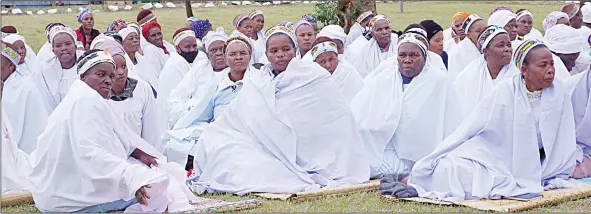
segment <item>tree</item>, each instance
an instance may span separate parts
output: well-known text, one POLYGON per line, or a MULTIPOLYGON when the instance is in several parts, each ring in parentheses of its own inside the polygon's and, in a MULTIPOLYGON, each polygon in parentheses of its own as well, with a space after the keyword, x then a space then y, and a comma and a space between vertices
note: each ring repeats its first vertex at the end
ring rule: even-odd
POLYGON ((191 0, 185 0, 186 13, 187 17, 187 18, 192 17, 194 17, 191 5, 191 0))
POLYGON ((375 0, 338 0, 338 7, 339 12, 338 16, 339 18, 340 24, 345 30, 345 32, 348 32, 351 26, 355 23, 358 16, 362 13, 366 11, 370 10, 376 13, 376 5, 375 0))
POLYGON ((399 0, 399 9, 400 13, 403 13, 404 12, 403 3, 404 5, 404 0, 399 0))

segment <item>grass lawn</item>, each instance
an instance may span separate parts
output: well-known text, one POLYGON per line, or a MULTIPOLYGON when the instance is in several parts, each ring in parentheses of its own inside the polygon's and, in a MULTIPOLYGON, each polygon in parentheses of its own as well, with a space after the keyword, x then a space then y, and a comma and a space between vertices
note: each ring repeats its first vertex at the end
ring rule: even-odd
MULTIPOLYGON (((405 14, 398 13, 398 4, 378 4, 378 11, 386 15, 392 20, 394 29, 401 30, 409 24, 418 22, 425 19, 432 19, 439 23, 445 28, 449 25, 452 15, 458 11, 465 11, 486 17, 494 7, 503 4, 515 9, 526 8, 535 14, 535 27, 541 30, 541 23, 546 14, 552 11, 560 9, 561 5, 554 2, 539 2, 532 3, 505 2, 501 3, 487 2, 467 3, 437 2, 405 2, 405 14)), ((263 205, 252 211, 257 212, 377 212, 381 211, 400 212, 471 212, 475 210, 469 208, 429 205, 406 202, 390 202, 382 200, 377 193, 361 193, 343 197, 328 198, 299 203, 263 200, 263 205)), ((249 12, 255 9, 263 10, 266 15, 267 28, 282 21, 297 21, 301 15, 313 12, 313 5, 296 4, 298 5, 257 7, 198 8, 193 10, 197 17, 209 19, 215 27, 223 26, 228 34, 233 30, 232 21, 235 15, 249 12)), ((71 27, 78 27, 74 14, 58 14, 60 15, 12 16, 2 16, 2 25, 15 25, 21 34, 27 38, 27 43, 37 51, 45 41, 44 30, 45 25, 50 22, 61 22, 71 27)), ((165 34, 165 39, 170 41, 173 33, 176 29, 184 26, 186 16, 183 8, 169 10, 165 9, 156 11, 165 34)), ((552 211, 565 212, 591 212, 591 199, 584 199, 565 203, 555 206, 544 207, 533 210, 539 212, 548 212, 552 211)), ((123 19, 129 21, 136 21, 137 10, 130 12, 102 12, 95 14, 96 28, 103 31, 110 22, 115 19, 123 19)), ((1 212, 39 212, 31 205, 2 208, 1 212)), ((246 198, 256 198, 252 196, 241 197, 226 195, 215 195, 210 197, 232 201, 242 200, 246 198)))

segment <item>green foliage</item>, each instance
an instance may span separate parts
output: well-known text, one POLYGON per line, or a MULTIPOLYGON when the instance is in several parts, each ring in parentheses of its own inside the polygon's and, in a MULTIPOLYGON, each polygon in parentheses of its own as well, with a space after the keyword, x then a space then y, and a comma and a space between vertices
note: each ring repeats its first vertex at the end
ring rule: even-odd
POLYGON ((315 5, 314 7, 314 11, 313 15, 316 19, 317 21, 321 22, 324 26, 329 25, 335 24, 338 25, 339 23, 339 19, 337 14, 339 14, 338 5, 336 2, 328 2, 326 3, 320 3, 315 5))

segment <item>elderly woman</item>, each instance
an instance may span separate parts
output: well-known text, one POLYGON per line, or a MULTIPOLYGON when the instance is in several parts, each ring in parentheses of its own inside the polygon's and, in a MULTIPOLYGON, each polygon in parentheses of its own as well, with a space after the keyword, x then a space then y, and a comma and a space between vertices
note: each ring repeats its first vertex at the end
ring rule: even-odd
POLYGON ((425 20, 420 22, 420 25, 425 28, 427 35, 426 34, 429 45, 428 46, 429 51, 438 54, 441 58, 444 64, 446 69, 448 68, 448 55, 444 48, 444 43, 443 28, 438 24, 432 20, 425 20))
POLYGON ((533 15, 529 10, 525 9, 520 9, 516 11, 517 31, 518 35, 517 39, 523 41, 523 40, 534 39, 541 40, 543 37, 542 33, 533 27, 533 20, 534 16, 533 15))
POLYGON ((385 61, 369 76, 365 80, 365 85, 353 101, 351 107, 367 150, 371 168, 371 177, 378 177, 393 174, 399 175, 398 179, 406 178, 415 162, 432 152, 441 140, 448 136, 459 124, 462 118, 460 113, 456 95, 448 79, 445 69, 429 63, 428 51, 424 36, 409 31, 401 36, 397 48, 398 56, 385 61), (414 129, 410 127, 422 127, 419 129, 414 129))
POLYGON ((249 62, 252 49, 247 39, 239 36, 228 39, 225 48, 225 60, 229 67, 220 72, 216 79, 209 82, 207 88, 212 88, 199 97, 195 97, 200 101, 187 114, 187 118, 179 118, 180 121, 192 120, 189 124, 181 126, 181 124, 175 125, 172 130, 167 133, 169 140, 166 144, 164 152, 170 160, 187 165, 186 170, 191 169, 193 164, 193 155, 200 136, 207 125, 213 122, 223 114, 224 110, 237 95, 240 91, 243 85, 243 79, 247 76, 250 71, 249 62))
POLYGON ((116 211, 139 212, 178 212, 190 210, 189 199, 196 199, 178 181, 183 178, 180 166, 166 162, 166 158, 137 135, 121 122, 116 112, 112 110, 107 100, 111 97, 116 71, 116 63, 108 52, 94 49, 86 52, 78 62, 77 71, 81 78, 73 83, 71 92, 50 116, 48 125, 45 130, 39 137, 40 142, 52 142, 39 144, 32 158, 32 171, 29 178, 34 187, 31 191, 37 207, 43 212, 112 212, 116 211), (71 188, 59 187, 66 182, 71 188), (167 172, 176 170, 175 177, 167 172))
POLYGON ((158 78, 168 60, 171 56, 171 52, 175 53, 176 49, 168 43, 165 43, 161 27, 157 22, 149 22, 142 27, 142 34, 145 39, 146 37, 147 45, 142 45, 144 53, 144 56, 157 72, 158 78))
POLYGON ((126 27, 127 27, 127 25, 125 21, 121 19, 119 19, 114 21, 107 27, 106 32, 118 32, 122 29, 126 27))
POLYGON ((300 59, 304 57, 312 48, 313 45, 316 38, 316 32, 313 25, 309 22, 304 20, 300 20, 295 26, 294 31, 297 41, 297 45, 298 49, 297 50, 296 57, 300 59))
POLYGON ((140 34, 135 28, 131 27, 127 27, 120 30, 119 33, 123 40, 122 44, 125 52, 126 62, 128 69, 128 75, 133 78, 144 81, 148 83, 152 89, 154 97, 157 98, 158 84, 158 73, 156 69, 152 67, 150 63, 146 61, 145 57, 140 54, 139 51, 141 49, 140 42, 140 34))
POLYGON ((468 65, 457 77, 454 83, 456 91, 459 97, 461 106, 465 115, 469 114, 478 104, 493 88, 498 83, 505 79, 510 78, 519 72, 512 61, 512 47, 509 33, 499 26, 491 25, 480 35, 477 43, 478 50, 483 54, 468 65))
POLYGON ((241 195, 253 192, 290 193, 315 190, 324 187, 336 187, 352 185, 366 182, 369 177, 369 168, 365 159, 352 157, 364 157, 364 149, 352 117, 349 105, 329 73, 315 63, 304 63, 296 58, 296 40, 289 29, 277 25, 266 32, 266 54, 269 58, 270 64, 263 67, 259 71, 249 73, 240 92, 225 109, 222 117, 217 118, 201 135, 194 153, 194 173, 188 181, 193 191, 199 194, 206 192, 227 192, 241 195), (320 127, 331 127, 330 131, 320 127))
POLYGON ((93 13, 91 8, 84 8, 84 9, 77 13, 76 17, 81 26, 77 29, 75 31, 77 38, 78 41, 82 42, 82 44, 85 50, 89 50, 91 44, 95 37, 97 37, 100 33, 98 30, 94 29, 94 18, 93 13))
POLYGON ((76 71, 76 60, 81 53, 76 50, 76 39, 75 32, 69 28, 61 26, 56 26, 51 28, 50 39, 54 56, 46 61, 42 61, 39 65, 39 70, 33 73, 31 77, 35 84, 42 94, 46 108, 51 113, 64 98, 68 92, 71 84, 79 78, 76 71))
POLYGON ((310 52, 311 52, 311 56, 314 62, 318 63, 321 67, 325 68, 334 78, 346 99, 350 102, 357 94, 363 86, 363 79, 360 75, 355 67, 351 64, 343 61, 345 59, 339 59, 338 50, 338 45, 326 37, 320 37, 316 39, 316 43, 310 52))
POLYGON ((33 56, 29 57, 29 51, 33 51, 29 49, 25 39, 23 36, 16 34, 10 34, 3 38, 2 37, 2 41, 11 44, 20 56, 20 61, 19 59, 18 65, 19 73, 24 76, 28 76, 37 70, 36 58, 33 52, 33 56))
POLYGON ((565 25, 556 25, 547 30, 544 39, 544 43, 553 54, 556 78, 560 80, 565 80, 571 77, 570 71, 572 71, 581 52, 587 38, 582 38, 580 31, 569 26, 565 25))
POLYGON ((353 52, 346 58, 352 62, 359 62, 355 64, 360 73, 364 77, 370 73, 383 61, 391 57, 396 55, 396 47, 397 37, 392 36, 390 20, 383 15, 377 15, 370 21, 369 26, 371 30, 371 39, 358 51, 353 52))
POLYGON ((448 73, 451 81, 455 81, 456 77, 467 65, 480 56, 480 53, 476 46, 478 40, 478 36, 486 29, 486 25, 485 21, 476 14, 472 14, 467 18, 462 25, 462 29, 466 34, 466 39, 462 40, 449 54, 449 60, 448 73))
POLYGON ((567 82, 572 91, 571 100, 573 107, 576 131, 576 141, 579 148, 577 155, 577 166, 574 171, 572 177, 578 179, 591 177, 591 132, 587 131, 591 129, 591 94, 589 89, 591 84, 591 72, 583 72, 568 79, 567 82))
POLYGON ((356 40, 359 38, 364 36, 367 32, 367 26, 369 25, 369 21, 374 17, 374 15, 373 11, 369 10, 362 13, 357 17, 356 21, 351 27, 347 36, 345 44, 346 47, 350 45, 356 40))
POLYGON ((466 34, 462 27, 464 21, 471 15, 465 12, 457 12, 452 18, 452 20, 451 27, 445 30, 444 30, 443 34, 444 46, 444 50, 449 53, 450 52, 466 37, 466 34))
POLYGON ((572 108, 567 89, 561 81, 554 81, 554 71, 552 55, 543 43, 528 39, 518 47, 514 57, 514 62, 521 73, 500 83, 482 99, 480 103, 469 115, 453 134, 440 143, 433 152, 417 162, 412 169, 407 188, 400 188, 384 193, 404 197, 418 196, 416 194, 399 194, 415 188, 419 196, 446 201, 459 201, 485 198, 498 199, 502 197, 539 196, 546 189, 572 187, 568 180, 575 167, 575 127, 572 108))

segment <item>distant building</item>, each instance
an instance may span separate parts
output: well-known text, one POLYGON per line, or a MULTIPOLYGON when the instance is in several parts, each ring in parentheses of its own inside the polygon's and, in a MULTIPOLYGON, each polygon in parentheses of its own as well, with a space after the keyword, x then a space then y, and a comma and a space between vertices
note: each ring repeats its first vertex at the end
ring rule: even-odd
MULTIPOLYGON (((1 0, 0 3, 3 8, 15 8, 13 7, 20 8, 39 8, 48 7, 52 6, 53 0, 1 0)), ((100 4, 104 2, 101 0, 55 0, 57 6, 77 5, 100 4)))

